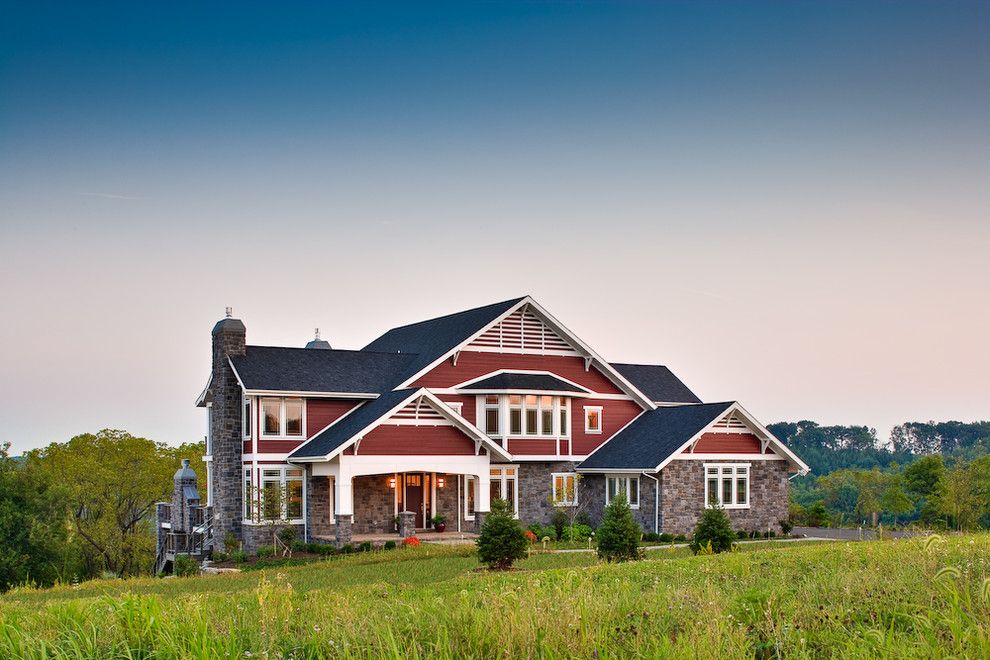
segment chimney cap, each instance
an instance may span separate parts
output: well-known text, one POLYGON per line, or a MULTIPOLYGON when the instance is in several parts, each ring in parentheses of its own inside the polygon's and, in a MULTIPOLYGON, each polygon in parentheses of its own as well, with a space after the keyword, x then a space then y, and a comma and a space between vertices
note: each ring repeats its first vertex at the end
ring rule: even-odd
POLYGON ((197 476, 194 470, 191 469, 189 459, 182 459, 182 464, 179 470, 176 471, 174 478, 177 481, 181 479, 196 479, 197 476))
POLYGON ((314 339, 308 342, 304 347, 308 349, 318 349, 329 350, 332 348, 328 341, 320 339, 320 333, 319 328, 315 328, 314 335, 315 335, 314 339))

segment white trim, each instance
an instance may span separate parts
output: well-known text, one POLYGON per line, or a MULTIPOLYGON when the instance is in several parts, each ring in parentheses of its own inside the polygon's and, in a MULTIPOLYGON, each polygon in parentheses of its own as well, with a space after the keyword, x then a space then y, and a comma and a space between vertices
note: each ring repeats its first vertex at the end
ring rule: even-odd
MULTIPOLYGON (((648 411, 642 411, 630 420, 613 434, 602 442, 585 457, 585 459, 593 455, 615 437, 622 433, 624 430, 648 411)), ((637 468, 636 471, 640 471, 643 469, 650 469, 648 468, 637 468)), ((597 472, 593 469, 588 472, 597 472)))
MULTIPOLYGON (((588 394, 594 394, 594 392, 588 388, 548 370, 499 369, 468 380, 453 386, 449 388, 455 391, 467 390, 473 393, 496 393, 507 392, 510 390, 491 390, 485 389, 471 390, 471 385, 496 376, 504 374, 514 374, 550 376, 577 388, 588 394)), ((519 392, 546 392, 542 390, 519 390, 519 392)), ((568 393, 573 396, 579 394, 572 391, 568 393)), ((511 391, 515 394, 515 389, 511 391)))
POLYGON ((605 375, 628 394, 639 402, 644 409, 656 409, 655 404, 607 362, 529 296, 525 296, 491 321, 456 345, 452 347, 435 360, 405 380, 396 389, 407 387, 432 370, 455 353, 459 353, 464 347, 471 343, 490 328, 520 309, 528 306, 544 324, 563 338, 573 344, 577 344, 580 349, 589 355, 589 364, 596 363, 605 375))
POLYGON ((478 478, 473 475, 466 474, 462 474, 458 483, 460 484, 462 479, 464 484, 463 513, 463 519, 466 521, 474 521, 475 517, 474 513, 469 513, 468 506, 468 489, 469 481, 473 482, 474 498, 475 509, 477 507, 478 495, 478 478))
POLYGON ((588 435, 599 435, 603 434, 603 406, 583 406, 584 414, 584 433, 588 435), (597 410, 598 416, 598 429, 591 429, 588 424, 589 416, 589 412, 592 412, 597 410))
POLYGON ((246 388, 240 376, 229 355, 227 355, 226 358, 229 365, 239 385, 243 391, 246 391, 246 388))
POLYGON ((648 468, 581 468, 579 465, 576 469, 579 473, 588 474, 640 474, 650 469, 648 468))
POLYGON ((505 499, 506 481, 510 479, 514 480, 513 497, 513 503, 514 519, 519 519, 519 505, 520 481, 519 464, 490 464, 488 473, 489 477, 489 485, 496 481, 500 482, 501 499, 505 499), (513 469, 515 474, 508 476, 504 473, 508 469, 513 469), (501 475, 497 476, 490 473, 495 470, 499 470, 501 475))
POLYGON ((274 390, 244 389, 245 393, 252 396, 272 397, 303 398, 322 398, 345 399, 378 399, 381 394, 373 393, 333 392, 309 391, 281 390, 274 390))
POLYGON ((621 472, 605 473, 605 504, 607 507, 611 500, 609 492, 609 479, 624 479, 626 482, 626 490, 625 495, 631 509, 638 510, 640 507, 640 498, 641 492, 639 476, 643 473, 639 471, 632 473, 623 471, 621 472), (635 480, 635 489, 637 493, 636 503, 633 505, 630 497, 633 487, 633 480, 635 480))
POLYGON ((195 407, 201 407, 203 406, 210 387, 212 383, 213 377, 212 370, 206 385, 201 392, 197 398, 195 402, 195 407))
POLYGON ((577 506, 579 502, 578 487, 578 474, 573 471, 568 472, 557 472, 551 473, 551 500, 554 506, 561 507, 572 507, 577 506), (566 481, 569 477, 573 482, 573 500, 565 500, 557 501, 557 486, 556 482, 558 477, 564 478, 564 492, 565 498, 567 489, 566 481))
MULTIPOLYGON (((626 394, 604 393, 599 393, 593 392, 587 396, 582 393, 570 392, 561 392, 560 394, 569 398, 582 399, 635 401, 636 400, 626 394)), ((428 390, 437 395, 481 395, 481 392, 466 392, 449 387, 443 388, 437 388, 427 387, 428 390)), ((492 394, 510 393, 514 394, 524 392, 513 390, 511 391, 500 391, 496 392, 490 391, 483 393, 492 394)), ((546 394, 551 392, 541 390, 526 391, 532 393, 542 393, 546 394)), ((672 405, 699 405, 697 404, 669 404, 672 405)))
MULTIPOLYGON (((294 453, 311 442, 315 438, 334 425, 338 423, 349 415, 361 408, 368 401, 362 401, 336 419, 332 421, 324 427, 308 438, 297 447, 291 450, 289 454, 294 453)), ((318 457, 301 457, 293 460, 296 462, 311 462, 325 460, 318 457)))
MULTIPOLYGON (((568 462, 585 460, 588 456, 566 454, 550 455, 539 455, 517 454, 512 454, 511 460, 515 462, 540 461, 564 461, 568 462)), ((549 438, 541 438, 537 435, 537 439, 551 439, 549 438)), ((515 436, 511 439, 520 439, 515 436)))
POLYGON ((293 397, 280 397, 269 396, 258 398, 258 409, 263 414, 259 416, 259 438, 265 440, 286 440, 302 442, 306 440, 307 420, 307 407, 305 398, 293 397), (266 430, 263 415, 265 402, 279 401, 279 434, 269 434, 266 430), (287 435, 287 402, 297 402, 301 405, 300 430, 298 435, 287 435))
POLYGON ((717 481, 717 491, 720 507, 727 510, 741 510, 751 508, 751 491, 752 465, 748 462, 733 462, 703 463, 703 488, 705 508, 713 508, 709 501, 708 492, 709 468, 718 469, 718 474, 714 476, 717 481), (737 485, 740 476, 736 472, 736 468, 746 468, 745 478, 746 486, 746 504, 739 504, 735 502, 738 494, 737 485), (727 478, 731 482, 732 502, 727 504, 722 501, 723 483, 727 478), (723 470, 727 468, 732 468, 734 472, 730 475, 724 475, 723 470))
POLYGON ((578 351, 574 350, 550 349, 532 349, 508 348, 485 346, 467 346, 462 350, 465 352, 519 354, 543 356, 578 357, 583 357, 578 351))
POLYGON ((787 458, 776 454, 738 454, 716 453, 681 453, 674 456, 673 460, 689 461, 694 460, 706 460, 729 461, 735 460, 772 461, 787 461, 787 458))

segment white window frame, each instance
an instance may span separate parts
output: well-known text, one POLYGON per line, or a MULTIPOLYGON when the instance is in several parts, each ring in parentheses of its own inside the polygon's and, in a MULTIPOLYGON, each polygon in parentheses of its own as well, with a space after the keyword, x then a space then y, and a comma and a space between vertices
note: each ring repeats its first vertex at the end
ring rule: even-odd
POLYGON ((295 397, 259 397, 257 406, 259 411, 258 422, 260 437, 264 439, 276 439, 295 440, 306 439, 307 415, 306 399, 295 397), (297 401, 301 403, 301 433, 297 435, 287 435, 286 401, 297 401), (278 401, 279 413, 279 432, 275 434, 267 433, 264 416, 264 404, 278 401))
POLYGON ((603 406, 584 406, 584 432, 587 434, 602 434, 604 425, 603 414, 603 406), (590 412, 598 412, 598 429, 593 429, 589 427, 590 412))
POLYGON ((281 509, 277 521, 295 524, 303 524, 306 510, 306 476, 305 469, 293 466, 261 465, 260 470, 258 496, 256 504, 258 508, 258 515, 254 517, 255 521, 262 523, 271 522, 272 520, 264 517, 265 508, 264 497, 266 483, 278 483, 281 494, 281 509), (300 517, 288 518, 287 514, 288 500, 288 484, 295 481, 300 482, 301 490, 300 517), (299 476, 291 476, 287 474, 289 470, 302 472, 299 476), (265 471, 279 471, 279 476, 265 475, 265 471))
POLYGON ((572 472, 559 472, 551 474, 552 496, 552 501, 555 506, 566 507, 578 506, 578 478, 576 473, 572 472), (569 478, 573 483, 572 491, 573 495, 573 500, 566 500, 567 484, 569 478), (557 482, 558 478, 562 478, 564 494, 562 498, 558 501, 558 493, 557 482))
POLYGON ((714 508, 709 498, 708 482, 710 477, 714 477, 717 481, 718 505, 725 509, 747 509, 751 507, 751 486, 752 470, 751 463, 703 463, 703 488, 705 508, 714 508), (741 477, 745 479, 746 489, 746 502, 742 504, 738 503, 738 483, 741 477), (731 482, 732 502, 723 502, 723 483, 726 479, 731 482), (709 470, 717 470, 717 475, 709 475, 709 470), (745 470, 745 474, 740 474, 739 470, 745 470))
POLYGON ((253 468, 250 466, 243 468, 242 489, 243 496, 242 509, 243 521, 253 521, 254 517, 254 506, 256 503, 256 499, 253 483, 253 468))
POLYGON ((475 520, 474 512, 470 511, 468 507, 469 498, 468 497, 468 493, 469 489, 473 491, 474 495, 474 502, 477 507, 478 487, 478 479, 473 475, 464 475, 464 502, 463 504, 464 512, 463 516, 465 521, 471 521, 475 520))
POLYGON ((477 396, 477 427, 492 438, 512 438, 535 439, 570 438, 571 415, 569 398, 556 395, 522 394, 495 395, 490 394, 477 396), (489 432, 486 413, 491 410, 498 410, 499 428, 497 432, 489 432), (520 413, 520 433, 511 433, 511 409, 518 409, 520 413), (536 410, 536 433, 530 433, 526 417, 529 410, 536 410), (543 414, 546 410, 551 416, 551 429, 543 429, 543 414), (511 404, 511 397, 519 397, 521 402, 518 407, 511 404), (536 405, 532 406, 527 403, 527 397, 536 397, 536 405), (566 414, 567 424, 561 425, 561 410, 566 414), (497 395, 497 403, 488 403, 486 398, 497 395), (542 397, 550 397, 549 408, 545 404, 542 397))
POLYGON ((461 415, 463 407, 463 402, 454 402, 444 401, 443 403, 452 409, 456 414, 461 415))
POLYGON ((252 401, 252 397, 242 397, 241 415, 242 427, 242 434, 244 439, 247 440, 251 439, 253 430, 253 420, 252 418, 254 406, 252 401))
POLYGON ((638 474, 622 473, 614 473, 612 474, 606 474, 605 491, 605 502, 606 506, 610 503, 611 499, 609 483, 610 479, 621 479, 625 480, 625 495, 631 509, 639 509, 641 492, 640 487, 640 478, 638 474), (634 488, 637 494, 636 503, 632 504, 631 494, 634 488), (635 487, 632 485, 635 481, 635 487))
POLYGON ((510 479, 514 480, 515 484, 513 495, 513 507, 515 520, 519 518, 519 508, 518 504, 520 487, 519 470, 519 465, 499 465, 495 466, 490 466, 490 483, 500 483, 500 499, 505 499, 506 491, 506 482, 510 479), (512 475, 507 475, 506 471, 510 469, 514 471, 512 475), (499 475, 494 474, 495 470, 499 471, 499 475))

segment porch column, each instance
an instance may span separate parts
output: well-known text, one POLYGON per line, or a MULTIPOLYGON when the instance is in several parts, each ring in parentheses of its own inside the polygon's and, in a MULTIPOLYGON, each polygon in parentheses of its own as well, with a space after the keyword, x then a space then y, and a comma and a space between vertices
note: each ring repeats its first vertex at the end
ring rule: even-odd
POLYGON ((351 476, 342 474, 334 480, 335 495, 334 500, 334 513, 336 518, 353 515, 353 480, 351 476))
POLYGON ((490 494, 490 473, 487 469, 477 476, 478 490, 476 494, 476 502, 475 519, 476 531, 480 531, 488 512, 490 512, 491 499, 490 494))

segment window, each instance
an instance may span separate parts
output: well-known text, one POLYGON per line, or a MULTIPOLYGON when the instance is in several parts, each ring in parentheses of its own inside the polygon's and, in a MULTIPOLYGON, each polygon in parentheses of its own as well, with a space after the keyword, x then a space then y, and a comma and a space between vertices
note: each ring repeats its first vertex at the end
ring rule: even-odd
POLYGON ((262 436, 294 438, 303 437, 305 422, 305 403, 303 399, 274 398, 261 398, 262 436))
POLYGON ((465 520, 474 520, 475 518, 476 487, 477 481, 473 476, 465 476, 465 510, 464 514, 465 520))
POLYGON ((624 494, 631 508, 635 509, 639 508, 639 476, 614 475, 606 477, 606 505, 610 503, 613 498, 620 494, 624 494))
POLYGON ((517 480, 517 469, 514 465, 513 467, 490 468, 490 499, 505 499, 511 504, 514 515, 518 518, 518 494, 516 486, 517 480))
POLYGON ((602 406, 584 406, 585 422, 585 433, 594 434, 598 434, 602 433, 602 406))
POLYGON ((563 506, 575 506, 577 503, 577 478, 575 473, 554 473, 552 476, 552 497, 554 505, 563 506))
POLYGON ((489 436, 498 436, 500 427, 499 422, 500 415, 499 396, 485 396, 485 425, 486 431, 489 436))
POLYGON ((445 401, 444 403, 449 407, 456 413, 459 415, 462 414, 463 402, 453 402, 445 401))
POLYGON ((749 508, 749 464, 705 464, 705 475, 706 503, 708 507, 720 506, 724 508, 749 508))
POLYGON ((243 510, 243 515, 245 520, 251 520, 254 515, 254 508, 253 506, 255 498, 252 483, 252 470, 248 467, 244 471, 243 510))
POLYGON ((290 467, 276 467, 272 468, 263 468, 261 472, 260 507, 261 518, 266 521, 279 520, 297 521, 303 519, 304 486, 303 482, 304 474, 302 469, 290 467))
POLYGON ((251 402, 249 398, 245 398, 243 401, 242 420, 242 426, 243 436, 246 438, 250 438, 252 434, 251 429, 251 402))
POLYGON ((487 395, 479 400, 479 422, 489 436, 501 436, 504 431, 501 423, 503 412, 507 407, 508 415, 508 436, 534 436, 553 437, 559 435, 563 437, 569 437, 568 415, 569 411, 569 402, 567 398, 547 395, 487 395))

